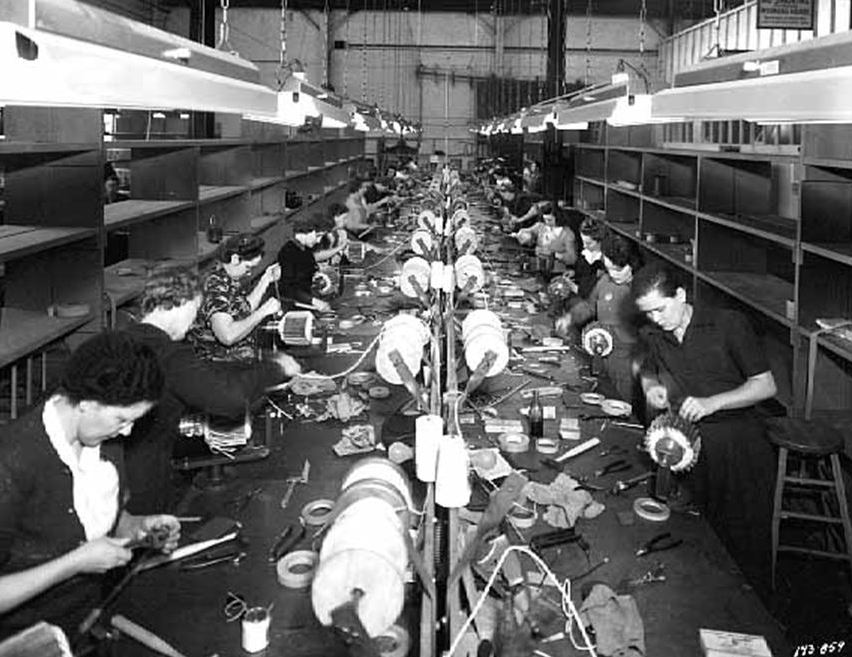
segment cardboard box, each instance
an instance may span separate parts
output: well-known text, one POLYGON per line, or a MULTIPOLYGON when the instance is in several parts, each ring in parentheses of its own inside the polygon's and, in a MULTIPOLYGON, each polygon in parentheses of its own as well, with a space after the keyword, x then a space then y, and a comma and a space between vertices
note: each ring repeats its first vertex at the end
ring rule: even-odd
POLYGON ((703 628, 699 630, 701 644, 704 651, 705 657, 773 657, 765 639, 761 636, 714 630, 703 628))

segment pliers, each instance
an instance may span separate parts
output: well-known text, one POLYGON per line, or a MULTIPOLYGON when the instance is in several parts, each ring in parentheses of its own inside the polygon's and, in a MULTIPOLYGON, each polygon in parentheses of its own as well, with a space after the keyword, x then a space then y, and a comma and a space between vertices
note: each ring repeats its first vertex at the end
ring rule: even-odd
POLYGON ((290 525, 286 526, 278 536, 268 552, 268 563, 275 563, 294 548, 305 536, 306 532, 304 521, 300 519, 299 526, 290 525))
POLYGON ((673 540, 671 532, 665 532, 654 537, 638 548, 635 554, 638 558, 655 552, 659 552, 675 548, 683 543, 682 539, 673 540))
POLYGON ((633 466, 624 459, 618 459, 597 470, 591 475, 583 476, 578 478, 578 481, 585 483, 591 480, 599 478, 612 473, 621 472, 628 470, 633 466))

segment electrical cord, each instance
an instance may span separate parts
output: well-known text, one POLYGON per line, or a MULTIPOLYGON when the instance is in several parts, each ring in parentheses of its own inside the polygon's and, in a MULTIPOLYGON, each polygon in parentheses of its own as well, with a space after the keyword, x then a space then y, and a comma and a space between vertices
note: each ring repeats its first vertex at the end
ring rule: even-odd
POLYGON ((561 584, 545 562, 536 554, 525 546, 512 545, 508 547, 499 558, 495 567, 489 578, 485 588, 450 646, 448 657, 452 657, 461 643, 468 629, 484 604, 509 553, 518 552, 526 555, 531 558, 536 565, 559 589, 562 596, 561 605, 563 613, 566 617, 566 632, 576 650, 587 652, 593 657, 597 657, 596 651, 579 617, 579 613, 571 599, 571 583, 567 577, 561 584), (575 621, 580 629, 585 646, 579 645, 573 636, 573 627, 575 621))

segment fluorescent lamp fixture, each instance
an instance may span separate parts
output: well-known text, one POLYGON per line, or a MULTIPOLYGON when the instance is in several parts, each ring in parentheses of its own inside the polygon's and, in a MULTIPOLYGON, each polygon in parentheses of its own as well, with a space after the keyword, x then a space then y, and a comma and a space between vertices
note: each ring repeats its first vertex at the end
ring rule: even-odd
POLYGON ((566 123, 558 123, 558 121, 555 125, 558 130, 588 130, 588 122, 566 123))
POLYGON ((630 95, 629 90, 629 80, 627 74, 620 73, 613 76, 611 83, 594 86, 558 100, 556 104, 556 126, 560 129, 586 129, 572 127, 594 121, 606 121, 612 125, 619 126, 647 123, 651 122, 651 104, 649 95, 630 95))
POLYGON ((277 111, 270 114, 260 114, 250 113, 244 114, 244 118, 251 120, 273 123, 294 127, 300 127, 310 118, 319 118, 321 114, 314 96, 308 92, 307 84, 304 80, 304 73, 294 73, 285 81, 277 95, 277 111))
MULTIPOLYGON (((160 48, 156 56, 136 53, 39 29, 32 29, 8 22, 0 22, 0 69, 2 76, 0 87, 0 103, 12 105, 110 108, 153 110, 179 109, 241 114, 246 112, 274 114, 276 105, 275 92, 259 83, 258 69, 251 63, 229 54, 219 52, 162 31, 123 19, 108 26, 126 30, 123 43, 134 44, 134 27, 140 25, 149 39, 158 38, 165 44, 186 42, 184 48, 205 53, 206 64, 221 64, 227 75, 191 67, 162 57, 168 48, 160 48)), ((114 42, 122 35, 111 33, 108 38, 114 42)), ((97 16, 110 14, 102 11, 97 16)))
POLYGON ((656 121, 727 120, 742 120, 763 123, 852 123, 852 66, 839 66, 831 68, 696 85, 659 91, 652 98, 652 116, 656 121))

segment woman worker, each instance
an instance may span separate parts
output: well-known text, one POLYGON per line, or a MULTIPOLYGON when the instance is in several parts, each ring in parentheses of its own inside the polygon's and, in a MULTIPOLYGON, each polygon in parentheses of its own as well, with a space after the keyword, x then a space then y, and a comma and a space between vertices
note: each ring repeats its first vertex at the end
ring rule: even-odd
POLYGON ((99 600, 102 573, 127 563, 132 555, 127 543, 157 529, 166 535, 164 550, 175 549, 181 528, 176 518, 168 515, 134 516, 123 509, 124 483, 120 458, 100 452, 102 443, 118 436, 128 436, 134 425, 161 398, 164 380, 155 355, 149 348, 120 333, 102 333, 83 343, 68 359, 57 392, 22 417, 0 429, 0 639, 43 620, 57 624, 67 632, 73 630, 99 600))
POLYGON ((567 217, 555 215, 552 204, 548 201, 540 204, 541 220, 528 228, 523 228, 512 235, 523 245, 529 245, 534 244, 536 256, 543 258, 554 258, 552 273, 559 273, 564 271, 575 264, 577 254, 574 234, 567 224, 567 217))
POLYGON ((314 250, 319 245, 320 237, 332 226, 321 215, 316 214, 308 217, 302 217, 294 222, 293 236, 280 250, 277 257, 280 274, 278 287, 281 298, 321 311, 327 311, 330 307, 328 303, 314 296, 312 290, 313 278, 318 269, 317 263, 329 260, 345 250, 347 242, 345 238, 339 239, 335 247, 314 250))
POLYGON ((130 495, 127 507, 130 512, 162 511, 171 508, 173 493, 171 477, 171 460, 179 435, 180 417, 189 412, 227 418, 240 418, 250 403, 262 396, 267 388, 297 374, 301 368, 293 358, 281 352, 274 354, 271 361, 248 364, 237 362, 213 362, 200 358, 184 338, 202 303, 202 292, 198 276, 187 268, 174 267, 155 271, 148 279, 140 302, 142 315, 140 321, 125 329, 128 334, 151 349, 155 353, 165 378, 163 394, 158 405, 134 426, 130 440, 123 442, 130 495))
POLYGON ((281 309, 278 299, 273 297, 263 300, 268 290, 279 278, 281 269, 276 265, 268 266, 248 295, 244 290, 244 284, 261 261, 265 244, 261 238, 249 233, 229 237, 219 248, 217 266, 204 280, 204 298, 197 319, 188 336, 199 355, 210 360, 252 362, 256 361, 256 344, 253 331, 263 320, 278 313, 281 309))
POLYGON ((606 273, 598 279, 587 299, 578 301, 556 323, 557 332, 564 334, 572 327, 580 329, 592 320, 596 320, 611 332, 613 340, 613 350, 604 360, 605 372, 621 398, 633 404, 634 399, 634 383, 633 362, 637 332, 637 316, 631 295, 631 283, 634 273, 639 267, 639 256, 631 242, 622 236, 610 233, 605 236, 601 248, 606 273))
POLYGON ((648 405, 657 410, 671 409, 696 425, 703 441, 697 463, 690 476, 694 498, 754 586, 765 591, 770 582, 770 548, 771 491, 774 487, 775 456, 764 434, 764 425, 754 406, 775 396, 776 384, 762 344, 745 316, 736 311, 688 303, 685 289, 665 266, 654 266, 638 271, 632 283, 636 306, 652 323, 641 330, 640 337, 645 353, 640 372, 641 383, 648 405))

